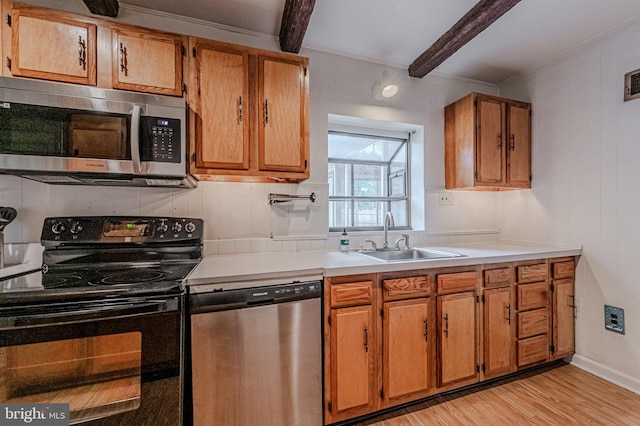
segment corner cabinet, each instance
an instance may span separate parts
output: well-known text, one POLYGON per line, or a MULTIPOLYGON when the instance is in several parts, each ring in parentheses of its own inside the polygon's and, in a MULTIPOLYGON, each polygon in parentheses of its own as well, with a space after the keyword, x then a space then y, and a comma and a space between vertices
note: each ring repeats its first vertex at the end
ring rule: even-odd
POLYGON ((68 15, 60 13, 51 14, 45 9, 27 8, 23 9, 13 7, 10 17, 11 37, 11 58, 6 62, 13 76, 27 77, 88 85, 96 85, 97 77, 96 69, 97 57, 96 43, 97 27, 93 24, 72 19, 68 15))
POLYGON ((249 48, 215 41, 191 38, 190 85, 192 89, 189 96, 191 108, 190 115, 192 126, 190 172, 200 180, 256 181, 271 182, 298 182, 309 178, 309 155, 308 58, 249 48))
POLYGON ((445 108, 445 186, 448 190, 457 188, 495 190, 531 187, 531 104, 477 93, 472 93, 445 108))

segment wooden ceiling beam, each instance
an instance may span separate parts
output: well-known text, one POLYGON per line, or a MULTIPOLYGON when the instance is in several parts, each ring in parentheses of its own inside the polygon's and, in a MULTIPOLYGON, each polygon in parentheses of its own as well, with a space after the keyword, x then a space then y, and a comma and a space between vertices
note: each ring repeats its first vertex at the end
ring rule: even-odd
POLYGON ((303 39, 307 29, 313 9, 315 5, 315 0, 286 0, 282 20, 279 36, 280 46, 282 51, 287 52, 298 53, 302 45, 303 39))
POLYGON ((119 9, 119 5, 118 0, 83 0, 89 11, 93 14, 111 17, 117 17, 119 9))
POLYGON ((466 13, 463 17, 424 52, 417 58, 413 62, 409 67, 408 72, 411 77, 422 78, 434 69, 441 64, 455 52, 497 20, 521 0, 480 0, 475 6, 466 13))

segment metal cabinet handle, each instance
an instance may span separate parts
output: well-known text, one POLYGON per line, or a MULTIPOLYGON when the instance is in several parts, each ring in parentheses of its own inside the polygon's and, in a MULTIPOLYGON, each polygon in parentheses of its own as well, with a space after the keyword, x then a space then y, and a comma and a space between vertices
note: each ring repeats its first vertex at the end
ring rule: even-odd
POLYGON ((365 350, 367 353, 369 348, 368 341, 368 326, 365 326, 364 332, 365 342, 364 344, 365 350))
POLYGON ((570 295, 567 297, 571 299, 568 302, 568 306, 572 308, 573 312, 573 317, 576 318, 577 318, 577 307, 575 304, 575 295, 570 295))
POLYGON ((515 149, 515 136, 513 133, 510 138, 510 148, 513 152, 515 149))
POLYGON ((268 102, 267 98, 266 100, 265 98, 264 105, 264 109, 263 107, 264 115, 264 123, 265 125, 269 123, 268 103, 268 102))
POLYGON ((498 149, 502 149, 502 135, 500 132, 497 136, 498 140, 498 149))
POLYGON ((79 62, 79 66, 82 66, 83 70, 86 70, 86 41, 82 39, 82 36, 79 36, 78 45, 79 43, 79 54, 78 58, 79 62))
POLYGON ((242 122, 243 120, 243 103, 242 96, 239 96, 238 101, 238 121, 242 122))
POLYGON ((428 319, 425 319, 424 322, 424 332, 425 340, 428 341, 428 319))
POLYGON ((120 50, 119 48, 120 54, 120 69, 124 74, 126 76, 128 75, 127 56, 127 51, 126 46, 123 46, 123 43, 120 43, 120 50))
POLYGON ((449 338, 448 337, 449 332, 448 327, 448 323, 449 319, 448 318, 448 314, 445 314, 444 318, 445 322, 445 331, 444 329, 445 337, 449 338))
POLYGON ((508 305, 506 305, 507 312, 508 312, 507 316, 506 320, 507 319, 509 326, 511 323, 511 306, 509 303, 508 305))

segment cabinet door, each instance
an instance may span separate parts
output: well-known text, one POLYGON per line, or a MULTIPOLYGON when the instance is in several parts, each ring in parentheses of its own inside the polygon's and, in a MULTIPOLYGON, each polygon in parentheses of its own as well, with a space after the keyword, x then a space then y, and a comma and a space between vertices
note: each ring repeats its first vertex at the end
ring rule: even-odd
POLYGON ((476 114, 477 124, 477 157, 476 159, 477 183, 482 184, 491 184, 502 183, 504 180, 505 154, 504 156, 505 143, 504 139, 505 107, 504 103, 494 99, 478 97, 476 114))
POLYGON ((91 85, 96 85, 96 25, 75 21, 61 17, 43 15, 44 12, 14 9, 12 13, 12 52, 11 71, 14 76, 28 77, 91 85))
POLYGON ((553 307, 553 343, 555 351, 553 355, 554 359, 565 357, 574 353, 575 344, 574 335, 574 286, 573 279, 554 280, 553 307))
POLYGON ((524 187, 530 187, 531 163, 531 145, 530 110, 529 106, 524 106, 508 104, 508 122, 509 136, 507 154, 507 183, 513 186, 524 187))
POLYGON ((161 33, 131 31, 123 29, 112 29, 113 46, 112 71, 113 88, 180 96, 182 95, 182 60, 181 51, 182 45, 180 36, 161 33))
POLYGON ((486 378, 509 373, 515 370, 515 338, 514 334, 515 316, 515 309, 512 309, 512 292, 510 287, 506 287, 484 291, 484 374, 486 378))
POLYGON ((466 292, 438 297, 438 304, 439 338, 440 386, 446 385, 455 382, 477 377, 476 348, 476 298, 474 292, 466 292))
POLYGON ((308 133, 307 82, 306 67, 300 63, 259 56, 259 66, 260 87, 259 94, 261 117, 259 125, 259 169, 265 171, 279 171, 302 172, 306 171, 308 161, 308 133))
POLYGON ((248 170, 249 166, 249 91, 248 52, 229 48, 213 47, 203 42, 196 45, 196 52, 197 96, 196 139, 196 168, 248 170))
POLYGON ((431 336, 429 330, 429 318, 430 302, 427 297, 413 300, 384 303, 383 332, 383 378, 384 400, 385 404, 396 402, 401 398, 413 395, 417 397, 431 389, 430 373, 431 369, 431 348, 435 336, 431 336))
POLYGON ((374 360, 375 345, 373 323, 373 307, 368 305, 335 309, 331 310, 330 351, 330 381, 331 393, 330 400, 331 406, 330 410, 334 420, 345 418, 373 411, 374 407, 374 391, 375 387, 374 360))

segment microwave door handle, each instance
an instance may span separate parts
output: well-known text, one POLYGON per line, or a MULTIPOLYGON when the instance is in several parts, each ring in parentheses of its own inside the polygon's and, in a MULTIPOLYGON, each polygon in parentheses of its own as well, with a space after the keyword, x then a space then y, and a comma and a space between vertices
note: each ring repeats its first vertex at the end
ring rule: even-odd
POLYGON ((140 125, 141 107, 134 104, 132 113, 131 122, 130 141, 132 162, 133 164, 133 172, 137 174, 142 173, 142 166, 140 156, 140 140, 139 135, 140 125))

